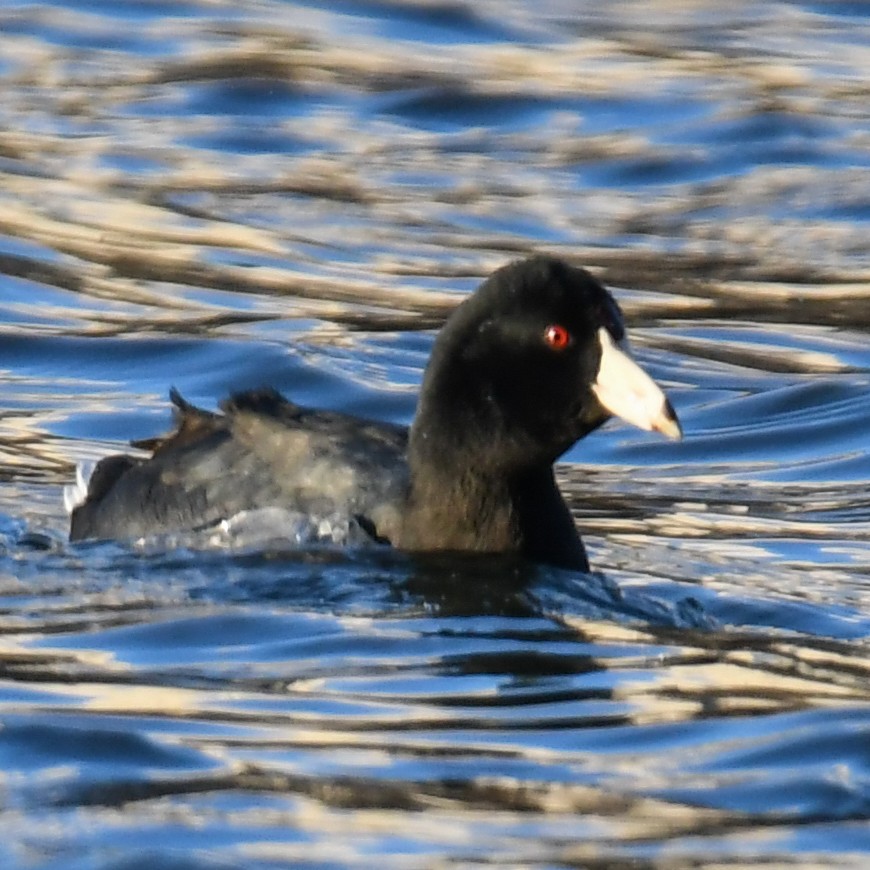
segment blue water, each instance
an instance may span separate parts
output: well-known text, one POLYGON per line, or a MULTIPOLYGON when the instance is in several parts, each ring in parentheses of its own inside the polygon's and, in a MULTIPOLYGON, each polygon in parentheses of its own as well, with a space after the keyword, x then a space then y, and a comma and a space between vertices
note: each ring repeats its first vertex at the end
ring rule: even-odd
POLYGON ((866 866, 870 849, 870 289, 866 3, 720 3, 400 2, 50 2, 0 6, 0 713, 0 868, 548 867, 866 866), (535 249, 585 264, 615 289, 640 361, 669 391, 687 435, 676 445, 613 422, 568 452, 557 473, 598 573, 588 577, 485 560, 421 560, 350 544, 233 541, 228 548, 192 536, 142 542, 67 544, 62 494, 76 467, 167 429, 169 387, 212 409, 229 390, 272 384, 301 402, 407 424, 434 334, 451 308, 495 267, 535 249))

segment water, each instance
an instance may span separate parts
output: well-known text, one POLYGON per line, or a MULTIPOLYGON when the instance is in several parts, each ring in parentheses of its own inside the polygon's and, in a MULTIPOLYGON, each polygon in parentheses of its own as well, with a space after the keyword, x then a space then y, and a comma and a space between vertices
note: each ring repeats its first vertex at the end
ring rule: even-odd
POLYGON ((0 866, 12 868, 527 867, 866 866, 870 849, 870 342, 870 174, 870 8, 862 3, 474 2, 49 2, 0 6, 0 662, 0 866), (613 423, 569 452, 558 473, 599 574, 589 579, 541 569, 522 575, 497 560, 425 561, 354 547, 239 546, 229 553, 176 540, 178 546, 66 545, 62 493, 76 466, 166 429, 169 385, 210 408, 228 390, 270 383, 304 402, 407 423, 435 327, 484 274, 531 249, 569 255, 615 287, 641 360, 669 390, 688 437, 675 445, 613 423))

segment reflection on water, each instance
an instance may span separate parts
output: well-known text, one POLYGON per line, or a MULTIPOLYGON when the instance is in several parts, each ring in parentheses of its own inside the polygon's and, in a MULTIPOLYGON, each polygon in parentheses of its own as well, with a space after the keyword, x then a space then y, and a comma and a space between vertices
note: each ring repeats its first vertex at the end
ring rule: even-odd
POLYGON ((1 8, 0 182, 0 745, 4 867, 477 865, 534 866, 865 866, 868 838, 870 545, 868 169, 868 7, 859 3, 631 3, 193 2, 59 3, 1 8), (558 475, 600 575, 589 579, 483 563, 419 564, 390 552, 273 546, 215 550, 66 544, 61 492, 76 464, 166 428, 169 385, 209 408, 228 390, 271 383, 299 401, 407 423, 435 328, 484 274, 529 249, 558 253, 590 268, 615 287, 641 361, 672 395, 688 437, 677 445, 611 424, 568 453, 558 475))

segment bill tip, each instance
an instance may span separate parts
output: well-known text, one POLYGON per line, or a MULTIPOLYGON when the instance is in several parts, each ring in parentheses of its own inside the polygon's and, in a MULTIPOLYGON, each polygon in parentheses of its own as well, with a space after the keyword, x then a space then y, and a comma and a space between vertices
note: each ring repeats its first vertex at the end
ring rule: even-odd
POLYGON ((660 413, 656 419, 652 422, 652 428, 672 440, 681 440, 683 436, 682 429, 678 418, 669 400, 665 399, 660 413))

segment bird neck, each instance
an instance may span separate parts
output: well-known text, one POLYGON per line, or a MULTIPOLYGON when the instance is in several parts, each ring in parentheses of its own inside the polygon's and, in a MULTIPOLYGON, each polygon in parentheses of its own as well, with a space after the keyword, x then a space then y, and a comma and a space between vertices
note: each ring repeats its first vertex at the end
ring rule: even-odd
POLYGON ((470 457, 457 442, 436 444, 424 437, 425 432, 416 426, 412 429, 409 450, 410 487, 406 513, 403 517, 399 543, 403 549, 420 551, 443 550, 513 553, 529 560, 588 572, 586 555, 572 518, 555 483, 552 467, 548 465, 519 469, 508 469, 495 465, 491 456, 470 457))

